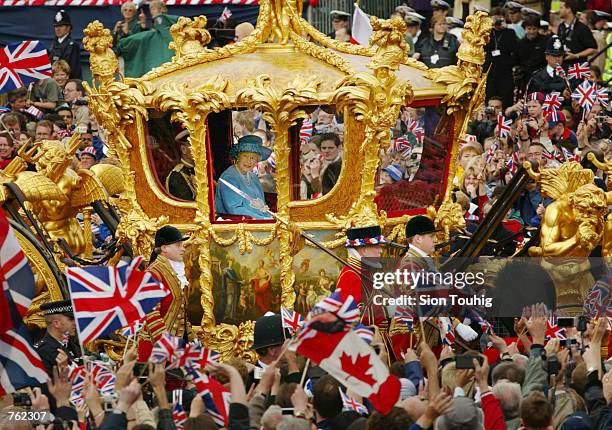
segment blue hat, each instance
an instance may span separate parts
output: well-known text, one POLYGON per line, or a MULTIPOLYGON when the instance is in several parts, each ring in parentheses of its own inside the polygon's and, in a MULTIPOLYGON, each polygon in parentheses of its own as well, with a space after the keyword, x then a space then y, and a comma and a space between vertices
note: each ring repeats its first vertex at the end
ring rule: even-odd
POLYGON ((590 417, 586 413, 582 412, 576 412, 565 419, 560 428, 560 430, 587 430, 592 428, 592 422, 590 417))
POLYGON ((266 147, 263 147, 263 142, 261 138, 255 135, 245 135, 239 139, 237 144, 231 147, 229 154, 230 158, 235 159, 237 158, 239 153, 246 152, 256 153, 260 156, 260 161, 266 160, 272 152, 272 150, 266 147))
POLYGON ((394 182, 396 182, 402 179, 404 172, 404 170, 402 166, 394 163, 390 165, 383 168, 383 171, 387 172, 390 175, 394 182))

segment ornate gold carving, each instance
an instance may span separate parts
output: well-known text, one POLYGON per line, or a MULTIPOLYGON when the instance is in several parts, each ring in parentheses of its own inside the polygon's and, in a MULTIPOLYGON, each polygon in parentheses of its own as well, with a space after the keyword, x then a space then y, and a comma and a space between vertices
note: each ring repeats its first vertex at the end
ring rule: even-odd
POLYGON ((233 237, 228 238, 224 238, 218 235, 215 231, 211 229, 211 236, 215 243, 225 247, 230 246, 237 242, 238 242, 238 248, 241 255, 253 252, 253 244, 260 246, 266 246, 272 243, 277 236, 279 223, 274 224, 268 237, 259 239, 252 234, 252 232, 246 229, 248 224, 239 223, 235 228, 233 237))
POLYGON ((361 188, 358 199, 351 208, 347 216, 338 217, 329 214, 327 219, 344 229, 354 225, 361 226, 373 223, 383 225, 387 215, 383 212, 379 215, 374 201, 375 193, 375 177, 379 161, 379 150, 390 145, 389 129, 395 124, 401 107, 410 104, 414 96, 411 84, 397 79, 394 73, 405 60, 408 52, 404 37, 407 25, 399 16, 389 20, 379 20, 373 17, 371 21, 375 32, 371 39, 372 44, 377 44, 376 53, 368 66, 373 73, 360 73, 346 77, 338 84, 334 99, 339 108, 354 114, 357 120, 365 123, 365 138, 360 148, 365 154, 364 166, 361 177, 361 188))
MULTIPOLYGON (((269 76, 263 74, 250 82, 249 87, 239 92, 236 97, 237 103, 262 111, 264 120, 269 123, 276 137, 274 144, 274 151, 276 155, 277 171, 276 178, 278 198, 277 203, 279 216, 288 221, 288 204, 291 198, 290 191, 289 160, 290 149, 289 134, 289 128, 297 124, 297 120, 307 118, 307 114, 301 107, 313 103, 317 98, 317 91, 321 83, 317 78, 298 78, 283 91, 274 87, 269 76)), ((280 226, 281 303, 283 307, 292 308, 295 300, 295 294, 293 287, 295 276, 292 266, 293 258, 290 253, 291 245, 291 235, 285 226, 280 226)))
POLYGON ((450 238, 450 233, 453 231, 463 230, 466 225, 463 208, 459 203, 453 201, 449 193, 436 212, 432 206, 434 217, 433 217, 436 228, 441 229, 439 236, 440 242, 447 242, 450 238))
MULTIPOLYGON (((233 357, 239 357, 254 362, 257 360, 257 354, 250 348, 252 344, 255 322, 253 321, 247 321, 237 326, 225 324, 220 324, 207 330, 201 330, 199 334, 210 348, 220 353, 223 361, 233 357)), ((197 334, 198 331, 194 326, 194 330, 197 334)))
POLYGON ((189 242, 199 251, 198 264, 200 271, 199 279, 201 294, 201 302, 204 313, 202 319, 201 326, 207 330, 211 329, 215 324, 214 312, 213 283, 211 268, 210 245, 211 234, 210 213, 208 201, 209 184, 208 184, 206 140, 206 122, 208 114, 212 112, 218 112, 230 106, 229 100, 224 91, 228 84, 227 80, 215 77, 196 89, 190 91, 185 84, 179 85, 172 83, 166 84, 157 91, 152 100, 152 105, 160 111, 172 111, 172 120, 180 122, 183 127, 189 131, 189 141, 192 147, 195 169, 196 203, 197 209, 195 223, 197 227, 189 242))
POLYGON ((119 69, 118 61, 112 50, 112 36, 109 30, 105 28, 97 19, 86 27, 84 31, 83 45, 87 51, 91 53, 90 60, 90 68, 93 75, 102 85, 106 85, 112 82, 119 69))
POLYGON ((177 55, 173 58, 179 59, 185 56, 191 56, 206 51, 206 45, 211 41, 211 37, 208 31, 206 30, 207 20, 206 16, 201 15, 191 19, 187 17, 180 17, 177 22, 170 27, 170 32, 173 40, 168 47, 175 51, 177 55))

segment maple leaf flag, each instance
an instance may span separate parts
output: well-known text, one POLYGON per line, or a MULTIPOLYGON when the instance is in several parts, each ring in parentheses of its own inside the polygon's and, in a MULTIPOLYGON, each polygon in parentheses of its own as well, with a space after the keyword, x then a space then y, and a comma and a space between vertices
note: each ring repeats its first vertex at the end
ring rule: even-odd
POLYGON ((387 367, 373 351, 365 341, 360 338, 358 334, 351 330, 332 333, 318 331, 310 327, 311 321, 306 323, 292 344, 291 349, 310 359, 352 391, 361 396, 368 398, 374 407, 385 415, 392 409, 399 398, 400 390, 400 382, 396 377, 390 374, 387 367))

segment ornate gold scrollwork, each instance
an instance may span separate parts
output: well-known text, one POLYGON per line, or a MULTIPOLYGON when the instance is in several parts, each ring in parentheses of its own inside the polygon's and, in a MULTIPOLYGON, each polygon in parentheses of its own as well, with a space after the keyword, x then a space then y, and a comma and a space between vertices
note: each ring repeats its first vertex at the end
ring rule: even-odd
POLYGON ((268 237, 262 238, 258 238, 253 235, 252 232, 246 229, 247 225, 242 223, 237 225, 233 236, 229 238, 223 238, 213 230, 211 230, 211 236, 215 243, 225 247, 230 246, 237 242, 238 242, 238 248, 241 255, 253 252, 253 244, 260 246, 266 246, 272 243, 277 235, 279 223, 275 223, 268 237))
POLYGON ((407 47, 404 36, 407 24, 399 17, 395 17, 390 20, 380 20, 372 18, 372 25, 375 32, 370 41, 372 45, 377 45, 376 53, 368 66, 373 73, 361 73, 345 77, 338 85, 333 99, 341 110, 345 108, 355 115, 356 120, 365 123, 365 138, 360 148, 365 157, 363 170, 361 174, 361 188, 358 199, 351 208, 347 216, 339 217, 328 215, 327 219, 343 229, 354 225, 359 226, 371 224, 384 225, 386 216, 383 210, 379 215, 374 201, 375 193, 375 177, 379 161, 379 150, 390 145, 390 130, 398 117, 401 107, 410 104, 414 96, 411 83, 397 79, 394 72, 404 63, 407 55, 407 47))
POLYGON ((209 342, 210 330, 215 326, 213 288, 213 281, 211 267, 210 242, 212 229, 210 221, 210 212, 208 200, 209 187, 207 170, 208 166, 206 144, 207 118, 210 113, 226 109, 231 105, 225 91, 229 82, 217 76, 195 89, 189 89, 186 84, 178 85, 174 83, 169 83, 159 88, 152 98, 152 106, 160 110, 172 112, 172 120, 177 121, 189 132, 189 141, 192 147, 195 168, 196 204, 197 210, 195 219, 196 229, 188 243, 199 251, 198 258, 198 264, 200 271, 199 279, 203 312, 201 325, 204 330, 205 338, 209 342))
POLYGON ((176 55, 174 58, 179 59, 185 56, 192 56, 205 51, 207 45, 211 40, 211 34, 206 30, 207 18, 201 15, 191 19, 187 17, 180 17, 177 22, 170 27, 170 31, 173 41, 169 44, 169 48, 175 51, 176 55))
MULTIPOLYGON (((269 75, 260 75, 244 89, 237 94, 236 99, 238 104, 262 111, 264 120, 268 123, 275 134, 274 149, 277 165, 277 174, 276 178, 278 198, 278 215, 288 221, 288 204, 291 198, 290 191, 289 160, 290 151, 289 132, 290 127, 296 125, 298 120, 307 118, 307 113, 301 108, 317 101, 317 91, 321 83, 318 78, 298 79, 289 84, 287 88, 282 91, 274 87, 269 75)), ((280 226, 281 305, 287 308, 292 308, 295 300, 295 293, 293 287, 295 276, 292 266, 293 258, 291 254, 291 234, 286 227, 280 226)))

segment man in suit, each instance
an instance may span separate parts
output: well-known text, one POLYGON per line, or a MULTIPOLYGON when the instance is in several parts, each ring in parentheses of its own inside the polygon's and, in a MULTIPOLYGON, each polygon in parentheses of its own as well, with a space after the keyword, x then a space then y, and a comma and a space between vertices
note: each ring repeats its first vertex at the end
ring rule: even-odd
POLYGON ((53 376, 53 366, 64 365, 81 356, 81 351, 78 344, 73 341, 76 335, 76 326, 74 318, 72 305, 70 300, 64 300, 44 303, 40 307, 43 312, 47 328, 45 334, 41 340, 34 345, 42 360, 49 375, 53 376))
POLYGON ((64 60, 70 65, 70 79, 81 79, 80 48, 79 44, 72 39, 70 34, 72 27, 70 17, 65 10, 60 10, 55 15, 53 24, 54 28, 55 36, 49 51, 49 57, 52 64, 59 60, 64 60))
MULTIPOLYGON (((413 272, 437 272, 436 264, 431 256, 434 252, 437 239, 436 234, 438 230, 432 220, 425 216, 419 215, 410 219, 405 228, 406 239, 409 245, 407 251, 400 264, 400 268, 413 272)), ((447 297, 450 292, 449 287, 432 284, 426 281, 413 286, 413 290, 426 287, 428 296, 447 297)), ((455 321, 453 325, 456 332, 464 339, 469 342, 474 340, 479 335, 467 324, 455 321)), ((427 320, 438 314, 439 306, 419 306, 421 317, 427 320)), ((437 331, 427 330, 431 327, 426 326, 425 338, 428 339, 428 343, 433 342, 437 343, 439 336, 437 331)), ((446 324, 449 317, 439 317, 434 320, 443 320, 446 324)), ((446 307, 440 311, 448 314, 450 307, 446 307)))
POLYGON ((189 131, 185 130, 176 136, 175 140, 180 146, 181 160, 171 171, 166 180, 166 190, 172 195, 183 200, 194 201, 196 196, 194 161, 191 146, 188 141, 189 131))

